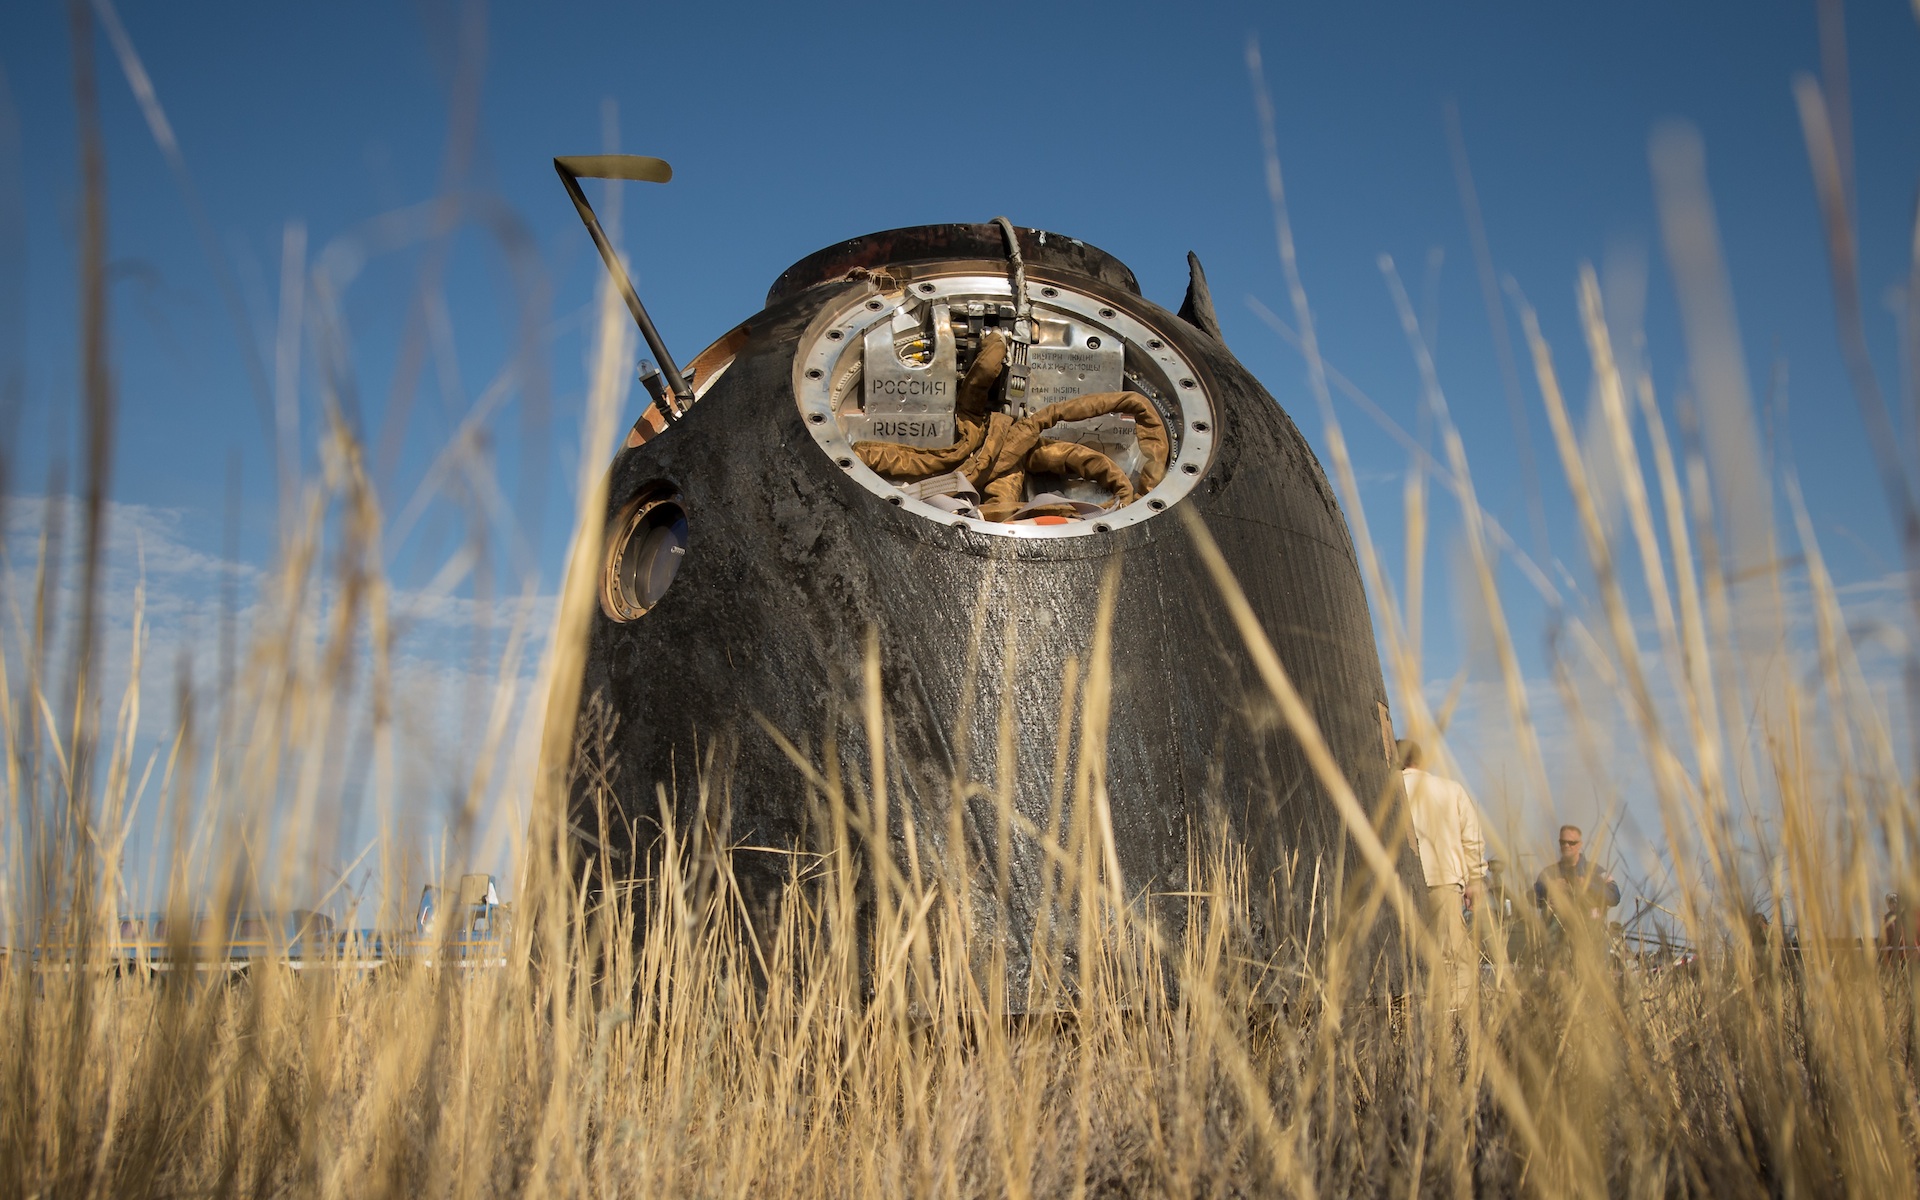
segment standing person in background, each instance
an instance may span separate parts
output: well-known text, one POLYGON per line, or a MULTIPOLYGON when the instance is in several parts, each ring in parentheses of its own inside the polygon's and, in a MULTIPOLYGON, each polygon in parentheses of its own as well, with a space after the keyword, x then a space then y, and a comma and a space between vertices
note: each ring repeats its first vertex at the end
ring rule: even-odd
POLYGON ((1913 951, 1920 941, 1915 935, 1914 924, 1898 892, 1888 892, 1885 897, 1885 910, 1883 914, 1879 944, 1884 959, 1891 960, 1914 957, 1913 951))
POLYGON ((1549 932, 1563 953, 1571 952, 1576 944, 1589 943, 1597 949, 1605 946, 1604 935, 1607 910, 1620 904, 1621 891, 1609 872, 1583 856, 1584 833, 1578 826, 1562 825, 1559 832, 1559 860, 1542 871, 1534 886, 1535 903, 1548 919, 1549 932))
POLYGON ((1412 820, 1413 832, 1426 883, 1428 919, 1439 944, 1441 959, 1436 971, 1434 990, 1444 998, 1449 1011, 1461 1009, 1472 995, 1479 956, 1467 937, 1463 910, 1477 902, 1486 868, 1484 841, 1476 807, 1462 784, 1425 771, 1423 749, 1413 740, 1401 740, 1396 747, 1412 820))

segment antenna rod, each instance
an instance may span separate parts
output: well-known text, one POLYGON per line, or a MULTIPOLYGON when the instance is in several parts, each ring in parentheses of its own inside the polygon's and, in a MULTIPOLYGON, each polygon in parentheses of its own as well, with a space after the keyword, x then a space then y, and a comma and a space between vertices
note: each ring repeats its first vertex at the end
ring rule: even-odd
POLYGON ((672 177, 671 165, 657 158, 629 155, 556 156, 554 167, 624 299, 645 340, 664 373, 676 403, 655 402, 670 425, 694 402, 692 391, 651 320, 632 283, 578 183, 580 177, 667 183, 672 177))

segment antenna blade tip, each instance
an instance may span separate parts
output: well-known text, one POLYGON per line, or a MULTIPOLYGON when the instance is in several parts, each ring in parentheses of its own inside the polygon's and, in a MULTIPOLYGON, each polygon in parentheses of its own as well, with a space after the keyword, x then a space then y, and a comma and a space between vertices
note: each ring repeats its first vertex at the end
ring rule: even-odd
POLYGON ((557 169, 578 178, 597 178, 659 183, 664 184, 673 178, 673 168, 664 160, 648 156, 632 155, 579 155, 575 156, 558 156, 553 160, 557 169))

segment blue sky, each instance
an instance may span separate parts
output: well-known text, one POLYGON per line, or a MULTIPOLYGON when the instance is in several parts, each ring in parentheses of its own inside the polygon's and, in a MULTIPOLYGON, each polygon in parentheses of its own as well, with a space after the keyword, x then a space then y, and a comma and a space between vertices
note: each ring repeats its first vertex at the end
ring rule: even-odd
MULTIPOLYGON (((1303 275, 1326 357, 1407 429, 1435 445, 1419 416, 1418 377, 1375 260, 1391 253, 1422 312, 1484 506, 1533 549, 1520 463, 1531 452, 1552 544, 1577 584, 1589 579, 1537 392, 1522 361, 1529 446, 1519 442, 1502 386, 1448 150, 1444 106, 1457 105, 1495 263, 1538 307, 1577 415, 1587 404, 1573 281, 1587 260, 1619 288, 1644 261, 1650 374, 1669 412, 1687 363, 1650 185, 1647 139, 1659 121, 1681 118, 1701 131, 1748 363, 1777 462, 1796 468, 1835 577, 1877 597, 1900 561, 1839 358, 1816 205, 1789 82, 1821 62, 1814 5, 1769 3, 1180 5, 1034 3, 1017 9, 870 5, 170 5, 122 0, 118 11, 176 134, 223 264, 216 270, 106 38, 94 38, 109 189, 114 354, 121 412, 113 490, 121 504, 158 514, 181 552, 220 554, 230 461, 241 462, 243 560, 264 562, 275 535, 271 440, 220 279, 227 273, 270 377, 286 231, 298 225, 307 269, 361 246, 370 221, 456 191, 465 205, 451 234, 374 247, 344 297, 357 411, 390 513, 401 508, 476 397, 513 361, 537 363, 487 424, 509 517, 488 524, 490 590, 557 587, 585 376, 585 308, 600 269, 549 165, 552 155, 619 148, 668 158, 678 174, 667 188, 627 186, 623 238, 657 322, 682 360, 756 309, 778 271, 821 245, 880 228, 1004 215, 1091 241, 1128 262, 1153 300, 1177 307, 1190 248, 1206 263, 1229 343, 1325 452, 1302 361, 1249 307, 1251 298, 1287 314, 1244 51, 1251 36, 1263 53, 1303 275), (396 402, 396 364, 416 327, 432 348, 396 402)), ((25 298, 25 326, 0 342, 24 374, 24 397, 9 444, 16 495, 43 491, 50 463, 74 464, 77 179, 71 47, 65 6, 33 0, 0 9, 0 67, 19 133, 0 180, 24 197, 24 270, 0 284, 25 298)), ((1870 340, 1889 390, 1901 379, 1887 295, 1904 284, 1920 147, 1920 25, 1904 2, 1847 6, 1857 201, 1870 340)), ((1362 414, 1340 407, 1377 539, 1397 557, 1404 451, 1362 414)), ((457 499, 440 499, 388 555, 401 587, 425 587, 471 527, 457 499)), ((1427 610, 1432 678, 1497 683, 1467 650, 1442 562, 1427 610)), ((1545 678, 1545 612, 1507 567, 1516 633, 1530 676, 1545 678)), ((318 393, 311 344, 301 354, 304 470, 317 470, 318 393)), ((1458 522, 1439 514, 1435 554, 1452 558, 1458 522)), ((460 646, 459 630, 419 630, 460 646)))

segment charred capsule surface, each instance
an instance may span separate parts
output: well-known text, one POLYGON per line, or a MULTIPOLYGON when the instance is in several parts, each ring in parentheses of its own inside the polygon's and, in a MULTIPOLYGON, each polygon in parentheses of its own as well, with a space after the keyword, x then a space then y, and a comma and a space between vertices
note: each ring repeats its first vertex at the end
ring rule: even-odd
POLYGON ((1304 909, 1317 876, 1323 888, 1350 849, 1338 816, 1249 665, 1242 641, 1178 512, 1203 518, 1358 796, 1375 804, 1390 795, 1391 730, 1366 602, 1347 528, 1318 465, 1291 420, 1216 338, 1141 297, 1128 269, 1089 245, 1041 231, 1017 230, 1024 278, 1013 277, 1001 228, 960 225, 894 231, 829 247, 783 274, 765 307, 690 364, 691 405, 672 422, 650 408, 612 464, 601 610, 591 630, 581 740, 600 762, 576 788, 571 822, 583 844, 604 847, 617 869, 643 874, 666 807, 684 837, 731 849, 733 870, 752 896, 770 901, 792 870, 791 851, 816 844, 806 784, 769 728, 817 760, 833 746, 862 795, 872 793, 860 680, 869 630, 877 632, 887 735, 884 779, 895 862, 964 873, 983 932, 1006 936, 1017 997, 1045 886, 1044 831, 1072 827, 1074 796, 1104 795, 1122 887, 1130 902, 1168 913, 1219 833, 1248 856, 1256 926, 1275 931, 1304 909), (1080 764, 1086 721, 1104 714, 1104 753, 1080 764), (1109 608, 1104 662, 1095 662, 1104 595, 1109 608))

